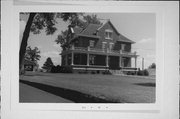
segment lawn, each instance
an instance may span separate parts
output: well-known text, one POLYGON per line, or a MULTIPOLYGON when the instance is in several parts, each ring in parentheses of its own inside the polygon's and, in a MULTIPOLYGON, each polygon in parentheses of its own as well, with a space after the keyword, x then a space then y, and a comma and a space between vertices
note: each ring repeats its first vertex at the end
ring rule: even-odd
MULTIPOLYGON (((85 102, 90 103, 93 98, 93 101, 96 97, 100 103, 103 100, 110 102, 132 103, 154 103, 155 101, 155 79, 150 78, 126 76, 113 75, 91 74, 77 74, 49 73, 42 73, 38 72, 38 73, 29 72, 25 75, 20 77, 22 83, 26 84, 31 86, 45 91, 52 94, 60 96, 68 100, 70 100, 74 102, 85 102), (83 98, 87 100, 84 101, 83 98)), ((20 93, 20 97, 24 95, 20 93)))

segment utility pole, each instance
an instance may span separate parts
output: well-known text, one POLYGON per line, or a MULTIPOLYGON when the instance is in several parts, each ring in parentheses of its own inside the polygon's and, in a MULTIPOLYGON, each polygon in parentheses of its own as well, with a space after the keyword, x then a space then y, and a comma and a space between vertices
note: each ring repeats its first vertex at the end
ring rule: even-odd
POLYGON ((142 58, 142 70, 144 70, 144 58, 142 58))

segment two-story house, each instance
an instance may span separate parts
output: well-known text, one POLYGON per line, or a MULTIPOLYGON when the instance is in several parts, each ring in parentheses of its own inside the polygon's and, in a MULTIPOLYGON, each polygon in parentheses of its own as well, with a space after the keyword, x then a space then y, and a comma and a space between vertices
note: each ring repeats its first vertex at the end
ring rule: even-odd
POLYGON ((70 27, 69 25, 69 32, 67 41, 65 49, 64 47, 61 54, 62 56, 62 66, 71 66, 73 70, 93 70, 100 71, 109 69, 116 70, 129 71, 136 70, 136 62, 137 56, 136 52, 131 52, 131 45, 136 42, 134 42, 130 40, 118 32, 117 30, 111 22, 109 19, 106 23, 98 25, 99 24, 91 24, 87 25, 87 27, 83 29, 79 27, 70 27), (131 68, 131 58, 135 58, 135 66, 131 68))

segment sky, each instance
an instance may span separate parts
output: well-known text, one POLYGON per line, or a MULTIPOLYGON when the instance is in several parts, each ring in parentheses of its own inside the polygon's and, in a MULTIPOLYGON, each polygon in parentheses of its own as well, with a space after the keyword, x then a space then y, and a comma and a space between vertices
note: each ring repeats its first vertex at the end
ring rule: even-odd
MULTIPOLYGON (((125 36, 131 40, 135 42, 135 44, 132 44, 132 52, 136 51, 139 56, 138 55, 137 62, 137 66, 138 68, 142 68, 142 58, 144 58, 144 67, 146 68, 150 65, 155 62, 156 46, 156 17, 154 13, 93 13, 96 14, 98 18, 103 19, 110 19, 111 22, 115 27, 119 33, 125 36)), ((60 19, 59 19, 57 25, 56 23, 57 31, 52 35, 46 35, 44 31, 43 31, 39 34, 34 35, 31 32, 28 41, 28 46, 31 46, 32 48, 37 47, 41 50, 40 56, 41 55, 40 61, 38 61, 40 67, 43 66, 44 62, 46 61, 47 57, 51 57, 52 60, 55 65, 60 65, 61 63, 61 57, 59 54, 61 53, 61 49, 60 44, 56 44, 55 39, 58 37, 56 36, 62 32, 60 31, 67 29, 68 23, 64 22, 60 19)), ((21 43, 22 36, 26 22, 28 18, 28 15, 21 15, 20 18, 20 41, 21 43)), ((134 59, 132 59, 132 66, 134 66, 134 59)), ((92 13, 87 13, 90 14, 92 13)))

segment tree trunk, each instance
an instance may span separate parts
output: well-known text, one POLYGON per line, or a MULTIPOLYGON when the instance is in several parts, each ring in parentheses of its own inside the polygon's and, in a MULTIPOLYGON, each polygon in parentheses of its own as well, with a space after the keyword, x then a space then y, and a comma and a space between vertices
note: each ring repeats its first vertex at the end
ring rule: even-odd
POLYGON ((23 35, 20 48, 19 55, 19 69, 20 73, 23 65, 23 63, 25 54, 28 40, 31 27, 34 17, 36 14, 37 13, 30 13, 29 18, 26 25, 23 35))

